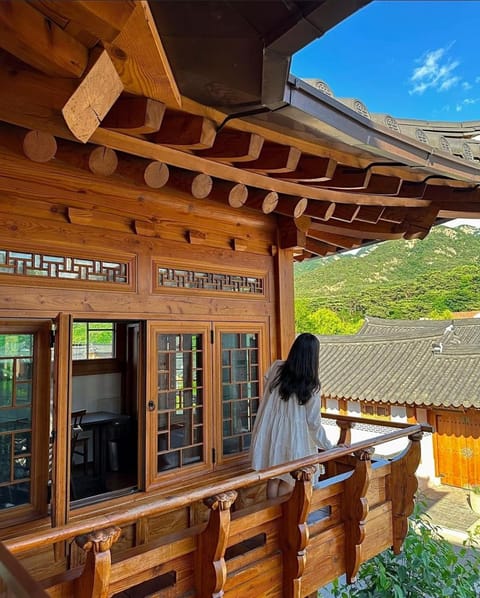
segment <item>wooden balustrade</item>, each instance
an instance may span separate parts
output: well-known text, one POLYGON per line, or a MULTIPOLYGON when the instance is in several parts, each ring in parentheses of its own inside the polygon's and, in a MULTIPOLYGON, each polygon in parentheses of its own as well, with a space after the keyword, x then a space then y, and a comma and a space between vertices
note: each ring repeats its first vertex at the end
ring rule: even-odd
MULTIPOLYGON (((312 595, 315 591, 343 573, 353 581, 361 563, 390 546, 398 553, 405 537, 417 487, 415 473, 420 457, 421 425, 408 426, 396 424, 392 432, 344 447, 335 448, 307 458, 258 472, 248 472, 228 480, 181 492, 146 503, 41 532, 0 542, 0 572, 5 586, 14 592, 17 588, 8 572, 22 564, 16 559, 24 553, 74 539, 76 544, 87 553, 85 564, 46 579, 34 580, 25 572, 21 582, 41 588, 51 597, 96 598, 115 596, 136 585, 154 584, 155 597, 193 595, 205 597, 265 595, 298 598, 312 595), (168 513, 201 501, 209 508, 207 521, 111 554, 111 548, 120 536, 122 526, 162 513, 168 513), (232 509, 238 492, 289 471, 295 479, 294 491, 289 496, 232 509), (374 447, 397 439, 409 437, 407 449, 391 459, 371 461, 374 447), (327 464, 327 474, 313 487, 313 474, 317 463, 327 464)), ((346 419, 336 417, 344 435, 348 427, 346 419)))

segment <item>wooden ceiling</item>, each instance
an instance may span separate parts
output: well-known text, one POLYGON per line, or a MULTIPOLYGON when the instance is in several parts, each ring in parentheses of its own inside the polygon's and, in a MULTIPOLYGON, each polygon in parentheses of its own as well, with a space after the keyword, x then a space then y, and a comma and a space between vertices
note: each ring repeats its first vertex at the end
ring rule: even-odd
POLYGON ((297 259, 327 255, 379 240, 423 238, 438 220, 459 217, 480 218, 480 163, 473 161, 465 167, 461 158, 436 152, 430 161, 417 158, 419 142, 387 130, 344 107, 342 112, 328 97, 330 109, 316 119, 318 131, 295 125, 291 117, 285 126, 247 113, 236 118, 181 96, 147 2, 130 0, 74 0, 30 0, 23 2, 4 0, 0 1, 0 144, 10 149, 21 141, 22 151, 29 159, 43 163, 54 158, 108 177, 119 173, 153 189, 171 186, 198 198, 220 202, 237 209, 251 209, 278 216, 281 245, 295 247, 297 259), (371 132, 366 143, 354 143, 340 125, 346 120, 371 132))

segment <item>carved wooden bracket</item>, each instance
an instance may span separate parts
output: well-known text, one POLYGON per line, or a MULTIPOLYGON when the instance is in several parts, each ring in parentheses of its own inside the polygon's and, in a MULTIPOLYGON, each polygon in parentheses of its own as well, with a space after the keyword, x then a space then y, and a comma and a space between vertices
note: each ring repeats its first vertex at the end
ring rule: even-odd
POLYGON ((109 586, 111 571, 111 555, 110 550, 112 546, 119 538, 121 534, 121 529, 115 526, 93 531, 93 532, 76 537, 75 541, 78 546, 87 553, 87 557, 83 572, 80 577, 75 580, 75 596, 94 596, 97 598, 107 598, 109 590, 109 586))
POLYGON ((281 535, 281 539, 283 558, 283 595, 290 598, 297 596, 306 562, 306 549, 309 538, 307 519, 310 508, 312 495, 312 480, 316 470, 316 466, 307 466, 291 472, 296 481, 293 492, 287 501, 282 504, 283 513, 281 535))
POLYGON ((371 477, 371 451, 367 449, 368 450, 356 452, 356 463, 355 470, 352 476, 346 480, 345 485, 343 506, 344 514, 345 540, 345 567, 347 582, 351 583, 355 581, 358 570, 362 561, 362 546, 365 536, 365 522, 368 512, 368 502, 366 497, 371 477))
POLYGON ((397 457, 391 462, 391 482, 390 493, 392 502, 393 550, 395 554, 399 553, 408 530, 408 518, 413 512, 415 497, 418 487, 418 481, 415 474, 420 462, 421 452, 421 448, 420 443, 423 433, 420 431, 409 436, 410 443, 406 449, 397 457))
POLYGON ((212 597, 222 596, 227 576, 227 572, 224 557, 228 542, 231 516, 230 510, 237 497, 237 492, 232 490, 206 498, 203 502, 211 510, 207 526, 198 539, 198 549, 195 553, 195 578, 197 594, 203 597, 212 597))

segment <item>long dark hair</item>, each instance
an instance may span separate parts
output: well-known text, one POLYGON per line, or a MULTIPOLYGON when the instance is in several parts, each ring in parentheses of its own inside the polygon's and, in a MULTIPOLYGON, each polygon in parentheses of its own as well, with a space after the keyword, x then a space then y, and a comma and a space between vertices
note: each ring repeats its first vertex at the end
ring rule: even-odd
POLYGON ((305 405, 314 393, 320 389, 320 384, 318 371, 319 365, 319 341, 313 334, 307 333, 302 333, 296 339, 292 345, 287 358, 274 379, 270 386, 270 390, 278 386, 281 399, 287 402, 294 393, 300 405, 305 405))

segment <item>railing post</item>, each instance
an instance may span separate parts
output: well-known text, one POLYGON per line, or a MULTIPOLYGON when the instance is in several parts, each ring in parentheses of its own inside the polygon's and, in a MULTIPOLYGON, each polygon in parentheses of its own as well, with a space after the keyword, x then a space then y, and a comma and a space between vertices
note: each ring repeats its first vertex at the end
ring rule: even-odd
POLYGON ((119 539, 121 532, 120 527, 110 527, 103 529, 94 531, 88 534, 75 537, 76 544, 87 553, 87 557, 83 571, 80 577, 75 581, 74 592, 74 598, 107 598, 108 594, 111 570, 111 554, 110 550, 113 544, 119 539))
POLYGON ((414 506, 416 492, 418 488, 418 482, 415 472, 419 465, 421 456, 421 447, 420 443, 423 433, 420 431, 409 436, 410 444, 401 455, 391 462, 391 473, 390 496, 392 503, 393 544, 392 548, 395 554, 399 554, 404 540, 408 531, 408 517, 412 514, 414 506))
POLYGON ((344 444, 351 445, 351 431, 355 424, 356 423, 343 420, 336 420, 336 424, 340 429, 340 433, 339 437, 338 444, 344 444))
POLYGON ((374 449, 366 449, 355 453, 356 461, 354 473, 345 481, 343 501, 343 506, 345 537, 345 566, 347 583, 354 583, 360 565, 362 561, 361 546, 365 537, 365 522, 368 512, 368 502, 366 497, 371 477, 371 457, 374 449))
POLYGON ((224 587, 227 575, 226 565, 224 557, 228 539, 231 516, 231 507, 237 497, 237 492, 232 490, 205 499, 204 504, 211 510, 207 526, 204 531, 200 534, 195 555, 195 570, 197 595, 203 598, 218 598, 224 595, 224 587))
POLYGON ((296 480, 293 492, 287 501, 282 504, 283 515, 282 520, 281 541, 283 556, 283 595, 287 598, 301 598, 301 581, 306 561, 305 549, 308 543, 309 535, 307 521, 312 495, 312 480, 316 470, 316 466, 308 466, 290 473, 296 480))

